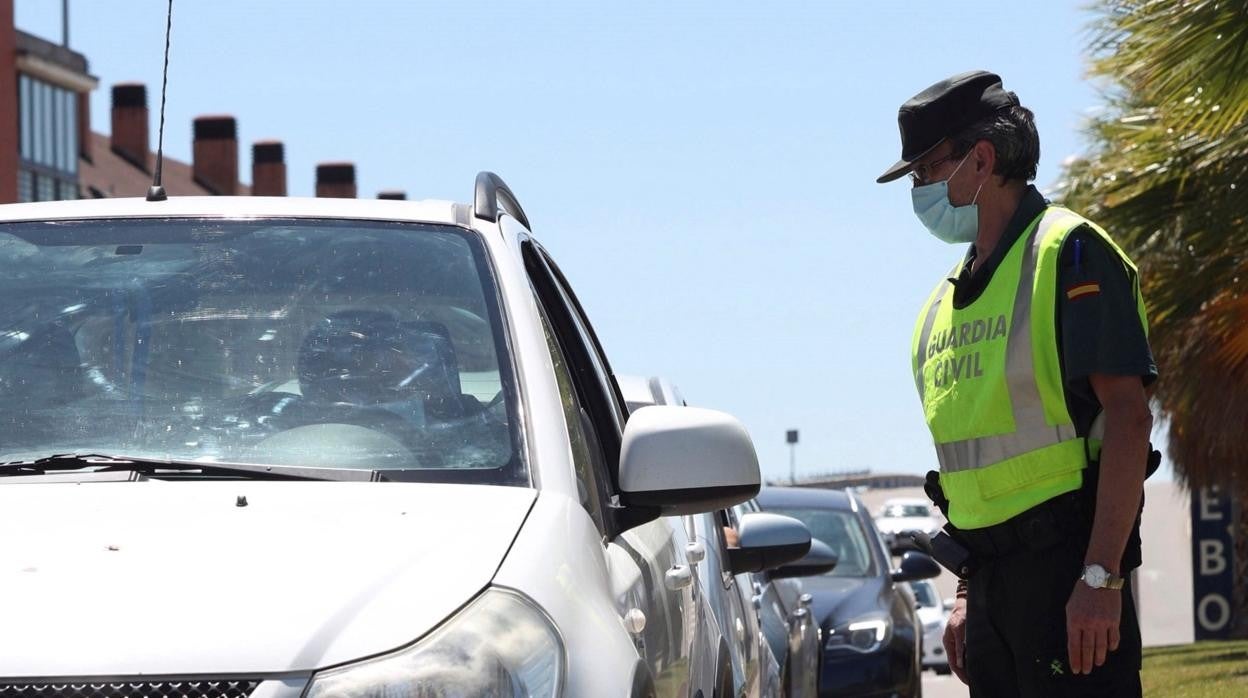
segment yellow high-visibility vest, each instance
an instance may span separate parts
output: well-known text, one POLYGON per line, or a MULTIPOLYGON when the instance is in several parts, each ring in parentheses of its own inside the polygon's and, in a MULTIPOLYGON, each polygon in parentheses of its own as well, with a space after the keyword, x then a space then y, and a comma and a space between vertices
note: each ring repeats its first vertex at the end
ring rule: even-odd
POLYGON ((956 528, 973 529, 1000 523, 1053 497, 1080 488, 1088 457, 1098 458, 1102 432, 1099 419, 1088 436, 1078 435, 1068 409, 1060 362, 1056 316, 1060 252, 1069 233, 1084 224, 1094 231, 1120 256, 1136 280, 1137 310, 1147 333, 1147 321, 1134 264, 1100 227, 1064 208, 1049 205, 1014 242, 978 298, 963 308, 954 308, 951 282, 941 281, 919 313, 912 343, 913 370, 927 423, 935 441, 944 493, 949 502, 949 520, 956 528))

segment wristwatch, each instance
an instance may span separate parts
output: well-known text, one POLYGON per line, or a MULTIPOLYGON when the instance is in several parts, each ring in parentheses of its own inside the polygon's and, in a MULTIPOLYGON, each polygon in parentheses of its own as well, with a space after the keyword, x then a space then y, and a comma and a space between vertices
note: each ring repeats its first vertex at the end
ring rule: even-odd
POLYGON ((1122 588, 1124 584, 1124 579, 1111 573, 1099 564, 1094 563, 1085 565, 1081 579, 1086 584, 1091 588, 1096 589, 1105 589, 1118 590, 1122 588))

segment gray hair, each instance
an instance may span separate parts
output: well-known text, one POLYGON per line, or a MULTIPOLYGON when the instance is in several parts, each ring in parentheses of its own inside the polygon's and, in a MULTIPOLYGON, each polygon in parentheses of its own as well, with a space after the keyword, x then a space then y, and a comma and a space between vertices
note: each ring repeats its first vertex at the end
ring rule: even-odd
POLYGON ((980 140, 988 140, 996 150, 996 162, 993 174, 1002 176, 1007 180, 1018 180, 1029 182, 1035 178, 1040 154, 1039 138, 1032 111, 1016 103, 972 124, 952 138, 953 152, 959 156, 966 153, 980 140))

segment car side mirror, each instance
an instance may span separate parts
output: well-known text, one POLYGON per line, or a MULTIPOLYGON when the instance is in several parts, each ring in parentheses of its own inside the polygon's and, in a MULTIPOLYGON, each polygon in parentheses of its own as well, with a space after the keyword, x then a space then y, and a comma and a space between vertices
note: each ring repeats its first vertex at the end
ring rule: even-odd
POLYGON ((832 571, 840 559, 829 546, 817 539, 812 539, 809 551, 801 558, 793 562, 779 566, 770 572, 771 578, 787 578, 816 576, 826 574, 832 571))
POLYGON ((743 425, 736 418, 721 412, 699 408, 660 405, 643 407, 630 415, 623 434, 619 466, 620 500, 623 505, 654 510, 663 516, 698 514, 724 509, 748 500, 759 492, 761 480, 757 457, 751 440, 743 425))
POLYGON ((891 572, 891 577, 894 582, 905 582, 933 578, 939 576, 942 568, 927 554, 910 550, 903 555, 899 568, 891 572))
POLYGON ((811 549, 811 536, 806 526, 798 520, 782 515, 763 512, 751 512, 741 517, 738 533, 739 542, 738 547, 728 548, 728 568, 732 574, 770 570, 802 558, 811 549))

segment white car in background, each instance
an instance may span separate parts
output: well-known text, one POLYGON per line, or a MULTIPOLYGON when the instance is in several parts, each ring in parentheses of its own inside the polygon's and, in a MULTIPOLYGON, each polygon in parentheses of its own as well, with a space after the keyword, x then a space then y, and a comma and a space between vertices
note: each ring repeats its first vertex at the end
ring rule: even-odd
MULTIPOLYGON (((328 698, 395 695, 712 697, 723 695, 731 663, 720 639, 701 632, 695 566, 703 553, 664 518, 718 511, 753 497, 761 484, 754 448, 742 424, 725 413, 660 405, 629 414, 588 319, 549 253, 531 237, 527 217, 501 179, 482 172, 471 203, 243 197, 89 200, 0 206, 0 513, 0 695, 90 698, 124 695, 242 698, 328 698)), ((810 534, 755 519, 742 525, 741 554, 782 563, 807 554, 810 534)))
POLYGON ((943 645, 943 638, 950 610, 940 598, 935 584, 930 580, 919 580, 909 582, 918 606, 917 613, 922 626, 922 665, 924 669, 931 668, 938 674, 947 674, 951 672, 943 645))
POLYGON ((943 518, 936 514, 928 500, 920 498, 890 498, 884 502, 874 518, 876 524, 891 552, 895 554, 901 551, 918 548, 905 533, 920 532, 932 537, 943 527, 943 518))

